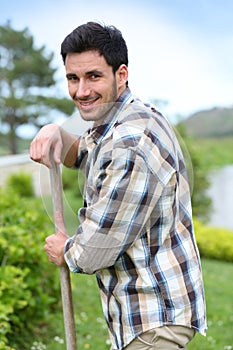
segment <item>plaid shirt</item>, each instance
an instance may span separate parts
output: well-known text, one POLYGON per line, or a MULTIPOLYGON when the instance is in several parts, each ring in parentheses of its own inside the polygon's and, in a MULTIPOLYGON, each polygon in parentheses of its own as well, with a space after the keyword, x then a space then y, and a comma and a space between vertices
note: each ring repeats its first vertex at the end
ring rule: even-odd
POLYGON ((129 89, 126 89, 111 109, 103 124, 86 132, 80 139, 80 143, 76 166, 84 169, 86 173, 86 181, 84 207, 79 210, 80 225, 76 235, 67 241, 65 249, 65 259, 71 271, 90 274, 96 273, 105 317, 107 322, 113 349, 122 349, 141 333, 150 329, 166 325, 182 325, 190 327, 204 335, 206 330, 204 293, 200 261, 193 230, 189 187, 182 152, 172 129, 166 119, 159 113, 133 98, 129 89))

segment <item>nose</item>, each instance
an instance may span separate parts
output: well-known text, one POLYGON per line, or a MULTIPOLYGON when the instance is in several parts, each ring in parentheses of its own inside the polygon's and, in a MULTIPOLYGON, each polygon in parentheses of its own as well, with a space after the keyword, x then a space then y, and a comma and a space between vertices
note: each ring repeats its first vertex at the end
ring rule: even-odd
POLYGON ((76 97, 80 99, 84 99, 88 97, 90 95, 91 91, 90 87, 88 83, 85 79, 80 79, 80 81, 79 81, 76 93, 76 97))

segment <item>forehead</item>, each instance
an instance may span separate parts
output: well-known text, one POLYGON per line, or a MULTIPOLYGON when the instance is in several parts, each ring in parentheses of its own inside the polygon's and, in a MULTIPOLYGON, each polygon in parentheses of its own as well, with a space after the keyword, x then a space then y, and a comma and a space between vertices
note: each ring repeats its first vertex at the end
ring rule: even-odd
POLYGON ((97 51, 84 51, 86 52, 78 53, 68 53, 66 57, 65 64, 66 72, 69 73, 69 72, 84 73, 92 70, 96 70, 96 69, 105 71, 112 68, 107 63, 103 55, 102 55, 97 51))

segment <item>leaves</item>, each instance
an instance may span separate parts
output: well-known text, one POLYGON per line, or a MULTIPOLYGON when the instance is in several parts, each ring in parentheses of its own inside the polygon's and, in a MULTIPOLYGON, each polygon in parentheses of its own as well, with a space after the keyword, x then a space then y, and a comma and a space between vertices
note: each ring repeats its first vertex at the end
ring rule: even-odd
POLYGON ((1 349, 7 349, 7 345, 11 345, 14 349, 19 349, 28 337, 28 335, 39 321, 44 320, 50 308, 54 308, 57 300, 60 294, 59 285, 58 272, 53 265, 49 263, 43 248, 45 238, 50 232, 51 227, 49 219, 45 213, 40 201, 34 198, 24 197, 18 195, 12 190, 8 188, 4 190, 0 188, 0 282, 0 342, 6 346, 1 349))
POLYGON ((46 87, 54 84, 55 82, 53 78, 56 69, 52 67, 53 53, 47 54, 44 46, 37 49, 34 45, 34 41, 27 28, 21 31, 16 31, 8 25, 6 26, 0 26, 0 43, 1 65, 0 63, 1 71, 1 77, 5 84, 9 88, 13 87, 22 88, 37 86, 46 87))
POLYGON ((192 198, 192 205, 193 215, 201 220, 205 222, 208 221, 210 212, 212 208, 212 202, 211 198, 207 195, 207 190, 210 184, 208 178, 208 174, 203 166, 203 159, 200 154, 196 147, 196 142, 188 135, 184 124, 180 123, 181 124, 176 125, 176 131, 184 156, 187 170, 188 174, 189 182, 192 198))
POLYGON ((1 107, 0 114, 0 122, 6 131, 9 140, 10 150, 12 154, 18 153, 17 138, 17 128, 26 124, 31 124, 37 127, 41 127, 44 123, 52 122, 54 117, 54 110, 69 116, 73 113, 75 106, 71 100, 61 97, 54 97, 55 91, 50 89, 56 86, 55 75, 57 69, 53 65, 54 53, 48 53, 45 46, 35 48, 34 40, 27 28, 17 31, 13 29, 9 23, 5 26, 0 26, 0 103, 1 107), (41 117, 46 116, 46 118, 41 117))
POLYGON ((201 256, 209 259, 213 259, 220 260, 228 262, 233 262, 233 232, 230 230, 222 228, 205 226, 195 218, 194 223, 196 233, 196 237, 198 246, 201 256))

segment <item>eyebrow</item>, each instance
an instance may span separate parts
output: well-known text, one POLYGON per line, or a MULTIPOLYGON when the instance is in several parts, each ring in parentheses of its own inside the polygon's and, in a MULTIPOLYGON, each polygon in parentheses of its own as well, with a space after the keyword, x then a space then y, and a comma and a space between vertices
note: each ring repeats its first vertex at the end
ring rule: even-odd
MULTIPOLYGON (((98 70, 93 70, 85 72, 86 77, 87 76, 96 75, 102 76, 103 74, 103 72, 98 70)), ((66 76, 67 79, 73 78, 77 78, 78 76, 74 73, 67 73, 66 76)))
POLYGON ((103 72, 98 70, 92 70, 87 72, 84 74, 89 76, 94 74, 95 75, 103 75, 103 72))

